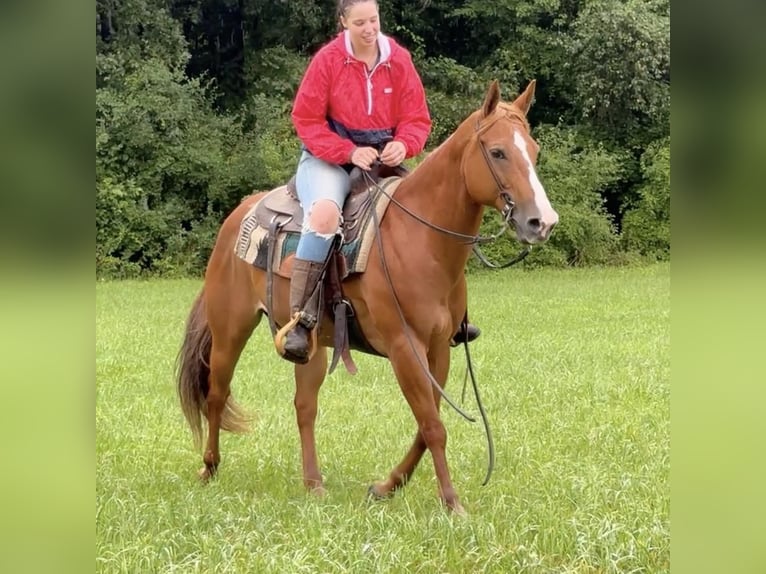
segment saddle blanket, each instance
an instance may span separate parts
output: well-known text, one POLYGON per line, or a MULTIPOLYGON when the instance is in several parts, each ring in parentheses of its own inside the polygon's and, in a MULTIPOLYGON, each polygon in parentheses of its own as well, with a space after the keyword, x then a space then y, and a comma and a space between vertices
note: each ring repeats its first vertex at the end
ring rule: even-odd
MULTIPOLYGON (((273 190, 249 210, 242 220, 235 250, 237 256, 247 262, 266 271, 268 258, 269 226, 274 215, 272 211, 262 208, 279 202, 279 220, 289 222, 285 229, 280 229, 277 233, 273 259, 272 271, 281 276, 290 278, 289 268, 283 268, 283 264, 287 258, 295 253, 300 235, 299 227, 296 223, 302 221, 303 214, 297 199, 288 195, 287 186, 282 186, 273 190), (287 201, 289 205, 289 211, 283 207, 287 201)), ((348 275, 365 272, 370 251, 375 239, 376 228, 372 215, 374 206, 378 221, 382 220, 386 210, 401 180, 398 176, 382 180, 365 190, 353 192, 354 196, 348 199, 343 211, 343 241, 340 250, 346 260, 344 280, 348 275), (360 201, 366 204, 359 210, 360 201), (346 231, 353 227, 353 232, 346 231)))

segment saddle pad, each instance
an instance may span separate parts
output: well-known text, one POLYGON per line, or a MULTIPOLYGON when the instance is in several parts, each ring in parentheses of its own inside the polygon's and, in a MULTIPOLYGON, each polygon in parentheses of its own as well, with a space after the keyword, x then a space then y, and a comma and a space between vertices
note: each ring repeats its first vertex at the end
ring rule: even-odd
MULTIPOLYGON (((375 239, 375 225, 372 216, 372 205, 379 221, 381 221, 390 202, 390 198, 395 192, 401 180, 397 177, 392 177, 377 183, 386 192, 381 194, 376 185, 361 193, 372 193, 372 200, 367 208, 354 220, 344 222, 344 226, 358 226, 359 230, 352 241, 344 241, 340 249, 346 260, 346 274, 341 280, 353 273, 361 273, 365 271, 370 251, 375 239)), ((242 221, 235 250, 237 256, 250 264, 266 270, 269 234, 268 228, 256 218, 257 203, 247 212, 242 221)), ((300 234, 294 231, 281 230, 277 233, 272 271, 289 279, 289 274, 282 268, 282 264, 287 257, 295 253, 300 234)), ((270 192, 284 194, 285 187, 281 186, 270 192)), ((267 197, 260 201, 266 201, 267 197)))

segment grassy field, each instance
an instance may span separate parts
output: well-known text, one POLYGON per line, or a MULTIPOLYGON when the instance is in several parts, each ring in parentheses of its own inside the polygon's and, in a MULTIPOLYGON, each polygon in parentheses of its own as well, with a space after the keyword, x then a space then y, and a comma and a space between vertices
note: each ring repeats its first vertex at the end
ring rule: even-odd
MULTIPOLYGON (((318 450, 329 495, 320 500, 304 493, 301 479, 299 443, 292 405, 292 367, 275 355, 265 321, 254 334, 242 357, 232 386, 236 398, 255 418, 253 433, 241 436, 222 434, 222 462, 217 480, 204 487, 195 480, 202 456, 195 451, 176 396, 173 367, 188 309, 201 284, 200 280, 97 283, 97 405, 96 568, 98 572, 499 572, 669 572, 669 548, 669 265, 635 268, 519 271, 474 275, 469 278, 469 304, 473 320, 484 332, 471 348, 497 451, 495 472, 488 486, 481 486, 488 461, 482 424, 469 424, 445 405, 444 416, 449 435, 448 454, 454 484, 469 514, 467 518, 452 517, 439 505, 431 460, 427 454, 411 483, 391 501, 370 503, 364 498, 369 483, 385 476, 406 451, 414 432, 414 421, 385 360, 354 354, 361 372, 353 378, 340 368, 323 386, 317 428, 318 450)), ((455 349, 448 393, 459 401, 465 364, 463 350, 455 349)), ((478 415, 473 399, 466 400, 467 411, 478 415)))

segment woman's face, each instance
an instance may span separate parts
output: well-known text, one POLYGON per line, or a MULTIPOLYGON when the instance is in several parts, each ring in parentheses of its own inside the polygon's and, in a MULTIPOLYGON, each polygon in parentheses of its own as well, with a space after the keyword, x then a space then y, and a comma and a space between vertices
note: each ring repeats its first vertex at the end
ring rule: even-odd
POLYGON ((352 44, 356 49, 364 49, 369 48, 375 45, 380 28, 378 6, 376 0, 363 0, 352 5, 347 9, 345 15, 341 17, 341 22, 345 28, 349 31, 352 44))

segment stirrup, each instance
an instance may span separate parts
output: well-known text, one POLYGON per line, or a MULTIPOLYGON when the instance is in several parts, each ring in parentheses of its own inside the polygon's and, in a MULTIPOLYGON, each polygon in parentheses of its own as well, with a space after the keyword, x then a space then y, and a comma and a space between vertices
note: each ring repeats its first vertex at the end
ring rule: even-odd
POLYGON ((283 358, 297 364, 306 364, 313 356, 317 347, 317 332, 318 326, 312 329, 309 329, 303 326, 300 321, 302 316, 300 310, 293 315, 292 319, 281 328, 274 337, 274 343, 278 354, 283 358), (307 350, 305 355, 298 355, 294 354, 285 348, 288 334, 295 328, 300 328, 307 330, 307 350))
POLYGON ((299 322, 286 334, 283 348, 284 348, 283 358, 294 363, 301 364, 307 363, 310 357, 311 343, 311 332, 299 322))

